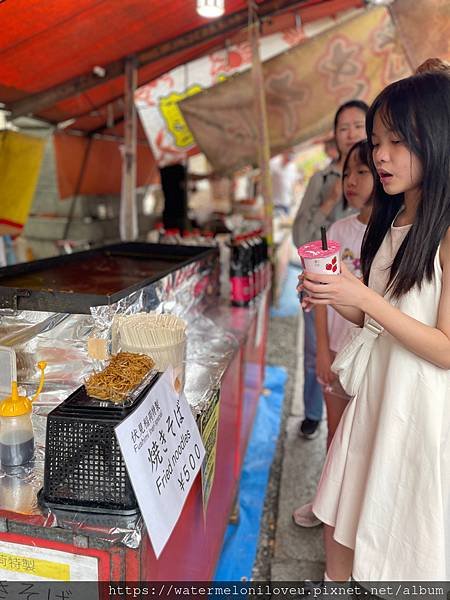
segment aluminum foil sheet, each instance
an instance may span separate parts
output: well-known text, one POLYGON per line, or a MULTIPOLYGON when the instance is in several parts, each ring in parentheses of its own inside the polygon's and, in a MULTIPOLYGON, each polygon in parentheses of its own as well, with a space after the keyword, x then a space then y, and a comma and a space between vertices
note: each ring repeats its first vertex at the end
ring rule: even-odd
POLYGON ((126 516, 108 515, 52 509, 47 508, 39 503, 38 496, 43 485, 44 477, 45 442, 46 417, 49 410, 41 407, 33 414, 33 425, 35 437, 35 459, 25 466, 0 468, 0 505, 1 509, 27 515, 35 515, 40 517, 38 524, 44 527, 61 527, 83 535, 92 535, 98 539, 112 543, 121 543, 130 548, 138 548, 140 544, 144 527, 141 515, 126 516))
POLYGON ((204 409, 209 399, 211 390, 218 387, 226 369, 239 345, 237 338, 234 334, 224 329, 210 318, 203 315, 199 315, 188 323, 186 372, 185 395, 196 417, 204 409))
POLYGON ((100 366, 87 355, 87 341, 90 336, 105 339, 111 348, 111 325, 115 315, 151 311, 173 313, 187 321, 187 348, 185 393, 194 414, 198 415, 206 406, 211 391, 218 386, 239 343, 236 332, 229 327, 231 310, 227 307, 218 309, 219 274, 217 263, 199 261, 179 270, 157 282, 143 288, 113 305, 93 307, 90 315, 74 315, 26 311, 0 311, 0 345, 12 346, 16 351, 19 383, 30 397, 35 391, 39 376, 36 366, 38 361, 45 360, 48 364, 44 389, 34 406, 33 413, 36 447, 35 460, 28 465, 7 469, 0 468, 0 508, 18 513, 43 517, 43 526, 69 528, 75 532, 133 548, 139 547, 143 530, 141 516, 121 517, 43 508, 38 501, 38 492, 42 488, 44 477, 45 431, 48 412, 70 395, 93 369, 100 366))

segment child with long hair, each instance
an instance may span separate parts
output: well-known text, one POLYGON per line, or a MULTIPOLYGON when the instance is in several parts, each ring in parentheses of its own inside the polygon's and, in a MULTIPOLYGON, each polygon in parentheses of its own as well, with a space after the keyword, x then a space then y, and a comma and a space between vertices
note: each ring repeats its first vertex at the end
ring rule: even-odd
POLYGON ((374 165, 379 176, 372 214, 363 243, 362 254, 363 283, 343 266, 340 276, 326 276, 307 273, 299 288, 308 292, 304 305, 330 304, 347 319, 361 327, 376 323, 378 332, 356 395, 346 408, 330 447, 313 506, 314 514, 325 523, 326 580, 345 581, 352 575, 357 581, 416 580, 450 580, 450 77, 444 73, 431 72, 410 77, 392 84, 380 93, 369 110, 366 127, 374 165))
MULTIPOLYGON (((346 214, 342 201, 342 192, 341 177, 343 164, 348 152, 355 142, 365 138, 365 118, 368 108, 367 104, 360 100, 350 100, 339 107, 334 117, 334 132, 338 153, 338 157, 324 170, 314 174, 310 180, 294 220, 292 232, 295 246, 299 246, 313 239, 319 239, 321 226, 327 227, 346 214)), ((323 405, 323 396, 321 387, 316 379, 316 343, 314 325, 314 318, 312 313, 304 313, 304 383, 303 390, 304 418, 300 425, 299 435, 307 439, 312 439, 318 435, 318 428, 322 417, 323 405)))
MULTIPOLYGON (((363 140, 353 145, 349 151, 343 165, 342 187, 344 207, 349 206, 357 211, 349 216, 338 220, 328 230, 329 238, 340 243, 341 249, 341 260, 355 276, 361 278, 361 247, 364 234, 371 214, 374 189, 374 176, 371 165, 370 148, 367 141, 363 140)), ((327 450, 330 444, 344 410, 351 398, 345 393, 336 376, 331 370, 331 365, 336 354, 344 346, 352 325, 331 307, 317 306, 314 312, 317 346, 316 370, 317 378, 322 385, 327 412, 327 450)), ((305 527, 313 527, 321 523, 312 512, 312 503, 310 502, 293 511, 293 519, 296 524, 305 527)))

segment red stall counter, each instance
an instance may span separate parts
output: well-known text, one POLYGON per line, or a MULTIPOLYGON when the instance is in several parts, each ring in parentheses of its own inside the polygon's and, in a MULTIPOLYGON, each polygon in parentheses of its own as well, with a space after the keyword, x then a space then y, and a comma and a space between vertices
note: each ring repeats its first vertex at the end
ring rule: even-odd
POLYGON ((32 575, 43 580, 52 580, 65 576, 69 580, 110 581, 115 582, 138 581, 210 581, 213 577, 221 549, 225 532, 237 493, 241 467, 263 383, 268 324, 269 290, 266 290, 252 308, 232 308, 223 304, 211 309, 206 315, 236 337, 238 342, 220 381, 219 417, 214 480, 206 511, 203 506, 201 476, 197 477, 187 499, 180 517, 170 538, 160 556, 156 558, 141 518, 107 517, 113 520, 106 526, 100 517, 87 518, 85 514, 72 515, 63 511, 54 511, 48 514, 25 514, 27 504, 33 505, 29 489, 23 480, 7 497, 0 491, 0 579, 25 581, 32 575))

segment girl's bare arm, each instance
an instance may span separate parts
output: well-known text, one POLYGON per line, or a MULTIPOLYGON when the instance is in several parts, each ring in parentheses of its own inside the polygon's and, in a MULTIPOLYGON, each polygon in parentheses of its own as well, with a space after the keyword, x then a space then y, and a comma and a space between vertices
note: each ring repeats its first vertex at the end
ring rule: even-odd
POLYGON ((356 278, 350 278, 346 276, 327 276, 306 274, 304 287, 313 295, 308 301, 314 304, 331 304, 340 308, 350 306, 355 308, 370 316, 392 335, 406 348, 410 351, 441 368, 450 370, 450 229, 441 245, 440 257, 443 270, 442 289, 437 322, 435 327, 429 326, 403 313, 378 294, 366 286, 356 278))

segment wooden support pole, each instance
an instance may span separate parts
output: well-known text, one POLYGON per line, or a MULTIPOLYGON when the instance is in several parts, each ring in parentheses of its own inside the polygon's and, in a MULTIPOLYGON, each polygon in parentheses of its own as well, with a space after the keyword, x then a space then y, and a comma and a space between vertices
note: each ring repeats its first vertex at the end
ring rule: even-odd
POLYGON ((122 181, 120 211, 120 219, 119 223, 121 240, 126 241, 134 241, 138 236, 138 221, 136 197, 136 164, 137 130, 137 115, 134 100, 134 95, 137 85, 137 62, 135 57, 130 57, 126 59, 125 68, 125 107, 124 140, 122 159, 122 181))
POLYGON ((270 248, 273 243, 273 226, 272 222, 273 216, 273 211, 272 190, 270 168, 270 146, 266 106, 265 87, 262 66, 259 49, 259 22, 253 22, 249 29, 252 51, 252 73, 254 96, 254 100, 257 128, 257 138, 259 158, 261 189, 264 202, 264 233, 270 248))

